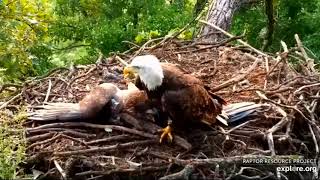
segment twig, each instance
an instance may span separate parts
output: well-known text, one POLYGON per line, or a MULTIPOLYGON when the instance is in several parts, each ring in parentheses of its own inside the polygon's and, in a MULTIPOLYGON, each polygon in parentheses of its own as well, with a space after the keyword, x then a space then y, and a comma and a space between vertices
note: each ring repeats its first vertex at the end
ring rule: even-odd
POLYGON ((88 75, 92 72, 97 69, 97 66, 92 67, 89 71, 88 70, 85 74, 81 75, 80 75, 72 79, 68 84, 66 89, 68 89, 70 86, 71 88, 71 86, 76 80, 81 78, 84 77, 90 77, 88 75))
MULTIPOLYGON (((166 45, 169 41, 169 40, 173 39, 177 37, 189 27, 193 22, 197 21, 201 18, 203 11, 200 13, 199 14, 199 15, 195 17, 187 24, 181 29, 173 35, 171 36, 166 36, 162 41, 151 47, 150 46, 150 50, 156 49, 158 47, 162 44, 163 47, 167 46, 166 45)), ((134 57, 137 55, 136 53, 134 57)))
POLYGON ((297 93, 305 88, 313 87, 316 86, 320 86, 320 83, 313 83, 315 84, 311 84, 302 86, 296 90, 295 90, 293 94, 297 94, 297 93))
MULTIPOLYGON (((281 129, 289 122, 288 120, 287 113, 279 107, 276 107, 276 108, 280 114, 281 113, 283 116, 282 120, 280 121, 266 132, 268 134, 266 135, 270 151, 271 151, 271 155, 275 155, 275 150, 273 138, 273 133, 281 129)), ((265 100, 269 100, 269 102, 273 102, 274 101, 270 100, 264 95, 260 92, 258 90, 257 93, 261 98, 265 100)))
POLYGON ((52 137, 52 138, 42 141, 37 141, 39 142, 34 143, 27 147, 28 150, 36 146, 43 144, 49 143, 54 141, 60 138, 61 136, 61 134, 57 134, 57 135, 52 137))
POLYGON ((270 129, 267 132, 267 133, 266 137, 268 142, 269 148, 270 152, 271 150, 271 155, 274 156, 276 154, 275 151, 274 143, 273 138, 273 133, 278 130, 282 128, 286 125, 287 121, 287 118, 284 117, 284 118, 270 129))
POLYGON ((41 80, 47 77, 48 77, 58 71, 63 70, 69 70, 68 68, 64 67, 59 67, 51 69, 48 73, 41 76, 35 77, 30 80, 26 81, 25 84, 27 84, 31 82, 34 82, 36 80, 41 80))
POLYGON ((255 60, 253 64, 248 68, 246 72, 241 75, 239 75, 223 83, 218 86, 211 89, 212 92, 218 91, 231 85, 241 81, 253 71, 261 61, 261 60, 247 53, 244 54, 247 56, 247 57, 255 60))
MULTIPOLYGON (((191 50, 182 51, 174 52, 174 54, 192 53, 204 50, 214 48, 212 47, 217 47, 222 46, 228 43, 229 42, 234 41, 234 40, 242 38, 242 36, 235 36, 217 43, 213 44, 203 47, 191 50)), ((185 48, 188 46, 184 47, 185 48)), ((189 47, 191 47, 190 45, 189 47)))
POLYGON ((146 42, 146 43, 141 46, 139 50, 135 52, 133 56, 132 56, 130 60, 131 60, 142 52, 147 46, 148 45, 156 41, 162 40, 159 44, 164 42, 164 40, 165 40, 169 37, 165 38, 167 37, 158 37, 160 38, 151 39, 146 42))
POLYGON ((308 127, 312 136, 312 138, 314 142, 315 147, 316 157, 319 155, 319 147, 318 142, 312 127, 311 124, 308 124, 308 127))
POLYGON ((296 35, 295 33, 294 37, 297 43, 297 45, 299 49, 302 54, 305 61, 307 62, 309 59, 309 58, 306 52, 303 47, 303 45, 297 33, 296 35))
POLYGON ((244 126, 252 122, 256 122, 258 119, 252 119, 254 120, 250 120, 237 126, 232 128, 226 132, 224 133, 229 134, 235 130, 244 126))
POLYGON ((126 43, 138 48, 140 48, 140 46, 132 42, 128 41, 123 41, 121 42, 126 43))
POLYGON ((65 177, 67 177, 65 172, 62 168, 57 161, 58 160, 53 160, 56 168, 57 168, 58 171, 61 175, 63 179, 68 179, 65 177))
POLYGON ((163 166, 152 166, 144 167, 136 169, 119 169, 121 168, 114 169, 107 171, 87 171, 75 174, 76 176, 80 176, 97 175, 107 175, 119 173, 135 173, 148 172, 157 171, 161 171, 167 168, 166 167, 166 166, 161 165, 163 166))
POLYGON ((147 133, 133 129, 127 128, 122 126, 108 125, 102 125, 89 123, 81 122, 67 122, 65 123, 55 123, 43 125, 33 128, 27 128, 26 130, 27 132, 30 131, 41 129, 51 128, 62 127, 86 127, 100 129, 104 129, 109 128, 107 129, 112 129, 120 131, 128 132, 129 133, 138 135, 144 137, 156 139, 158 136, 147 133))
MULTIPOLYGON (((102 52, 100 51, 99 50, 99 54, 98 58, 95 63, 96 65, 100 65, 102 62, 104 56, 102 52)), ((69 75, 68 75, 69 77, 71 76, 69 75)), ((73 69, 75 69, 74 67, 73 69)))
POLYGON ((283 117, 281 121, 280 121, 266 132, 269 134, 270 132, 271 134, 283 128, 288 122, 288 118, 287 117, 283 117))
MULTIPOLYGON (((268 74, 269 70, 269 61, 268 57, 264 57, 266 66, 266 74, 268 74)), ((263 89, 265 90, 267 88, 268 80, 267 76, 265 76, 264 88, 263 89)))
MULTIPOLYGON (((50 128, 65 127, 87 127, 100 129, 104 129, 109 128, 107 129, 112 129, 120 131, 128 132, 129 133, 138 135, 144 137, 153 139, 157 139, 158 137, 159 136, 155 135, 137 130, 128 128, 122 126, 108 125, 103 125, 88 123, 80 122, 74 123, 76 122, 67 122, 65 123, 56 123, 48 124, 40 126, 33 128, 27 128, 26 130, 27 132, 31 132, 35 130, 50 128)), ((173 142, 182 147, 188 150, 192 148, 192 145, 189 143, 184 139, 176 135, 173 142)), ((152 128, 155 128, 157 126, 152 126, 152 128)), ((147 122, 146 125, 148 125, 147 122)))
POLYGON ((256 148, 251 148, 249 147, 246 149, 251 150, 256 152, 251 153, 251 155, 255 155, 260 153, 261 154, 265 154, 266 155, 271 154, 271 151, 269 150, 264 150, 256 148))
MULTIPOLYGON (((304 48, 303 49, 303 45, 298 35, 299 34, 295 34, 294 36, 297 43, 297 45, 299 49, 302 54, 303 57, 307 64, 308 69, 309 69, 313 72, 311 73, 314 73, 317 71, 314 68, 314 60, 308 57, 308 56, 304 48)), ((310 75, 312 74, 308 71, 308 74, 310 75)))
POLYGON ((115 56, 115 59, 122 63, 124 66, 128 66, 129 64, 118 56, 115 56))
MULTIPOLYGON (((316 155, 315 154, 316 158, 317 158, 319 154, 319 146, 318 139, 320 138, 319 135, 319 130, 317 134, 317 136, 314 131, 314 130, 311 125, 312 124, 308 123, 308 126, 314 142, 316 155)), ((311 118, 311 122, 315 122, 316 120, 314 113, 315 108, 314 107, 317 106, 317 102, 314 100, 308 108, 308 106, 304 104, 304 106, 309 113, 311 118), (314 105, 314 106, 313 108, 312 105, 313 103, 314 105)), ((319 95, 319 91, 318 90, 317 95, 319 95)))
POLYGON ((195 170, 195 166, 191 164, 186 165, 181 171, 180 171, 176 173, 171 174, 160 178, 159 180, 168 180, 185 179, 189 179, 189 177, 195 170))
POLYGON ((45 129, 29 130, 27 130, 27 133, 31 134, 32 133, 42 133, 46 132, 57 131, 57 132, 61 131, 61 133, 68 135, 77 136, 75 137, 82 138, 93 138, 97 136, 95 134, 91 134, 80 132, 74 130, 62 128, 47 128, 45 129))
POLYGON ((304 114, 303 112, 296 107, 282 104, 276 102, 270 99, 266 98, 267 97, 263 95, 262 97, 262 93, 258 91, 255 92, 261 97, 261 98, 278 106, 283 107, 294 110, 300 114, 304 119, 312 124, 312 125, 317 126, 315 123, 310 121, 304 114))
POLYGON ((124 135, 116 135, 118 136, 107 137, 109 138, 98 139, 87 142, 85 143, 88 145, 103 143, 113 141, 117 141, 126 140, 130 138, 132 136, 124 135))
POLYGON ((245 36, 240 35, 242 36, 236 36, 226 39, 225 39, 221 41, 216 43, 208 42, 195 42, 188 45, 186 45, 180 48, 181 49, 183 49, 191 47, 195 47, 197 45, 211 45, 215 47, 221 46, 233 41, 237 39, 240 39, 244 37, 245 36))
POLYGON ((49 79, 48 84, 48 89, 44 100, 43 103, 46 103, 47 102, 51 91, 52 85, 51 79, 49 79))
POLYGON ((56 132, 50 132, 48 133, 42 134, 30 137, 28 137, 26 141, 30 143, 43 140, 46 139, 48 139, 50 136, 50 138, 57 134, 56 132))
POLYGON ((9 83, 7 84, 3 84, 0 88, 0 93, 4 90, 8 88, 9 87, 16 87, 14 88, 19 89, 23 87, 24 86, 17 84, 13 84, 9 83))
POLYGON ((80 140, 69 136, 64 134, 61 134, 61 136, 65 138, 79 143, 80 144, 84 145, 85 147, 89 148, 89 146, 84 142, 80 140))
POLYGON ((288 53, 289 51, 287 45, 284 41, 281 40, 280 42, 282 46, 285 53, 288 53))
POLYGON ((2 109, 8 106, 8 105, 23 94, 19 93, 13 97, 9 100, 3 103, 0 107, 0 109, 2 109))
POLYGON ((267 78, 275 69, 282 61, 283 60, 279 55, 276 59, 276 62, 274 66, 272 67, 271 68, 269 72, 268 70, 268 73, 266 75, 267 78))
POLYGON ((94 153, 103 152, 105 153, 109 151, 114 151, 125 148, 129 148, 130 147, 142 145, 149 144, 157 143, 157 141, 155 140, 145 140, 141 141, 129 142, 127 143, 119 144, 103 147, 99 147, 82 150, 69 151, 59 152, 53 152, 53 156, 66 156, 77 155, 81 155, 90 153, 94 153))
MULTIPOLYGON (((211 23, 205 22, 207 21, 199 20, 199 22, 203 23, 212 27, 218 30, 229 37, 233 37, 235 36, 225 31, 219 27, 211 23)), ((269 57, 268 55, 258 50, 247 43, 241 40, 242 39, 237 39, 238 42, 248 47, 258 54, 264 56, 269 57)))

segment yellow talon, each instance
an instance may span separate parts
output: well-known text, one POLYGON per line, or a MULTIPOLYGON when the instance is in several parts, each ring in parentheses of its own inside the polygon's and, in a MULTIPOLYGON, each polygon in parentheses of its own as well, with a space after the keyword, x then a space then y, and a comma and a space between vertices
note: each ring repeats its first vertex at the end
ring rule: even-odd
POLYGON ((162 133, 160 139, 160 141, 158 142, 162 143, 163 138, 167 136, 169 142, 171 143, 173 141, 173 137, 171 131, 172 133, 172 126, 171 128, 172 121, 170 120, 169 119, 167 127, 164 128, 160 130, 162 133))

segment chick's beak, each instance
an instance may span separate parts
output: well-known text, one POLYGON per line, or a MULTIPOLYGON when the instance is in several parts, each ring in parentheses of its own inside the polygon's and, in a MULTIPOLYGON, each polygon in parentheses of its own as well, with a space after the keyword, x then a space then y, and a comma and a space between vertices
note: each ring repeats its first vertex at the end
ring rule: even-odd
POLYGON ((132 67, 128 66, 129 67, 125 67, 123 71, 123 73, 124 79, 128 80, 132 80, 135 79, 137 71, 132 67))

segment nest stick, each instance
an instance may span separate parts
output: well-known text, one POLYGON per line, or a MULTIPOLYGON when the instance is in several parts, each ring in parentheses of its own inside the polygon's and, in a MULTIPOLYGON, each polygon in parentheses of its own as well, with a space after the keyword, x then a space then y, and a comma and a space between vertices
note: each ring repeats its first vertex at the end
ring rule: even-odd
POLYGON ((115 59, 119 61, 119 62, 125 66, 128 66, 129 64, 121 58, 119 56, 115 56, 115 59))
POLYGON ((20 93, 16 95, 9 100, 3 103, 0 107, 0 109, 2 109, 8 106, 9 104, 22 95, 22 93, 20 93))
MULTIPOLYGON (((235 36, 229 33, 217 26, 211 23, 201 20, 198 21, 200 22, 210 26, 226 35, 229 37, 233 37, 235 36)), ((245 46, 249 47, 251 49, 258 54, 264 56, 269 57, 268 55, 251 46, 251 45, 245 42, 240 39, 237 39, 237 41, 245 46)))
POLYGON ((90 153, 95 153, 102 152, 106 153, 107 152, 119 150, 121 148, 128 148, 132 147, 137 146, 148 144, 153 144, 158 142, 155 140, 141 140, 143 141, 138 141, 125 143, 102 147, 96 147, 88 149, 80 150, 69 151, 59 152, 53 152, 53 155, 56 156, 63 156, 80 155, 84 155, 90 153))
POLYGON ((51 79, 49 79, 48 82, 48 89, 43 103, 46 103, 47 102, 51 91, 52 85, 51 79))
POLYGON ((180 171, 176 173, 171 174, 160 178, 159 180, 168 180, 185 179, 189 179, 189 177, 195 170, 195 166, 191 164, 186 165, 181 171, 180 171))
POLYGON ((50 128, 63 127, 86 127, 98 129, 104 129, 109 128, 107 129, 112 129, 120 131, 129 132, 127 133, 135 134, 140 136, 149 138, 153 138, 157 137, 157 136, 147 133, 133 129, 127 128, 122 126, 110 125, 102 125, 89 123, 81 122, 66 122, 64 123, 55 123, 43 125, 33 128, 27 128, 26 130, 31 132, 34 130, 50 128))
POLYGON ((97 175, 108 175, 118 173, 131 173, 129 174, 135 173, 148 172, 157 171, 161 171, 167 168, 163 165, 160 166, 150 166, 134 169, 131 168, 127 169, 118 168, 106 171, 87 171, 75 174, 78 178, 80 176, 97 175))
POLYGON ((67 179, 66 173, 65 172, 60 165, 57 160, 54 160, 54 162, 55 166, 61 175, 64 180, 67 179))
POLYGON ((255 70, 257 66, 261 61, 261 60, 247 53, 245 55, 249 58, 251 58, 255 60, 253 64, 249 67, 245 73, 241 75, 239 75, 223 83, 216 87, 211 89, 211 91, 216 92, 214 91, 218 91, 229 86, 241 81, 253 71, 255 70))

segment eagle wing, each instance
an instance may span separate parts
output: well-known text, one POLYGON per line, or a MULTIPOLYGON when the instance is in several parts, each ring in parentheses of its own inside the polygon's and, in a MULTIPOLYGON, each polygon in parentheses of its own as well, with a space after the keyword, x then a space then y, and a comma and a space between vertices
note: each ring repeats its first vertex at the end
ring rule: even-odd
POLYGON ((188 122, 203 122, 210 125, 215 123, 217 115, 221 113, 222 108, 222 104, 217 101, 212 99, 205 89, 199 85, 195 85, 177 90, 169 91, 165 92, 161 99, 161 101, 164 111, 168 112, 170 117, 175 121, 172 123, 178 124, 182 124, 188 122))
POLYGON ((101 113, 105 116, 102 117, 108 117, 111 109, 116 104, 117 108, 120 102, 114 102, 118 99, 115 94, 120 90, 114 85, 109 83, 105 83, 95 87, 78 103, 48 103, 44 105, 30 107, 36 109, 35 112, 28 113, 28 119, 33 120, 41 120, 45 121, 54 120, 67 120, 88 119, 98 117, 101 113))
MULTIPOLYGON (((114 84, 108 83, 103 83, 93 88, 79 103, 80 107, 80 111, 84 119, 85 118, 89 118, 94 117, 105 108, 108 104, 109 103, 112 103, 111 100, 116 97, 116 92, 120 91, 114 84)), ((115 100, 118 101, 122 101, 119 99, 115 100)), ((116 102, 119 103, 123 103, 121 102, 116 102)))
POLYGON ((164 83, 167 88, 176 88, 176 89, 189 86, 198 85, 205 87, 204 86, 203 82, 199 79, 187 73, 182 67, 175 64, 167 63, 161 63, 161 65, 163 69, 165 78, 164 79, 164 83))

